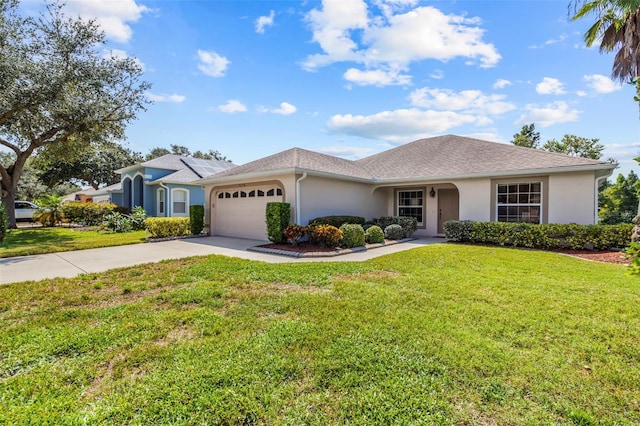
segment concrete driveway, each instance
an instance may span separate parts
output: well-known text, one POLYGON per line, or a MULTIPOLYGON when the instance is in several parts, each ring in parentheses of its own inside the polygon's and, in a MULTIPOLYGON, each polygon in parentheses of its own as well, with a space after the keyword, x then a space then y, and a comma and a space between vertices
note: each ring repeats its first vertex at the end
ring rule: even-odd
POLYGON ((216 236, 185 239, 102 248, 0 259, 0 284, 60 277, 64 278, 73 277, 83 273, 101 272, 111 269, 186 257, 216 254, 258 261, 274 263, 350 261, 362 261, 388 254, 411 249, 429 244, 441 243, 446 240, 434 238, 424 238, 402 243, 334 257, 312 258, 297 258, 247 251, 249 247, 267 243, 262 241, 221 237, 216 236))

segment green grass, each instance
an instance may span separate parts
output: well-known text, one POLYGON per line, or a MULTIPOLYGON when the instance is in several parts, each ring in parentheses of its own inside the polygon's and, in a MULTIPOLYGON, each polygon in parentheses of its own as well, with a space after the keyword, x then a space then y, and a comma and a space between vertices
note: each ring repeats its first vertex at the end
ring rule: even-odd
POLYGON ((640 422, 640 280, 624 276, 624 266, 594 263, 546 252, 454 245, 435 245, 383 257, 363 263, 313 263, 274 265, 215 256, 177 260, 66 279, 11 284, 0 289, 0 424, 356 424, 497 424, 628 425, 640 422))
POLYGON ((0 258, 59 252, 140 243, 146 240, 145 231, 140 231, 125 233, 114 233, 109 231, 95 230, 89 230, 81 228, 40 227, 36 228, 30 228, 10 229, 0 247, 0 258))

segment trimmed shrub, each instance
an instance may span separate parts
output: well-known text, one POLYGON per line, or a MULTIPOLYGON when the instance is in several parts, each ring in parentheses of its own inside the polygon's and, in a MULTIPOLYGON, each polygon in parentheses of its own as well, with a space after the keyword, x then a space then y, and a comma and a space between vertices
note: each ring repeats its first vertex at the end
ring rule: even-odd
POLYGON ((200 235, 204 228, 204 205, 190 205, 189 209, 190 221, 190 228, 191 234, 196 235, 200 235))
POLYGON ((302 226, 294 224, 291 224, 285 228, 283 232, 288 242, 295 246, 300 242, 304 240, 310 229, 306 226, 302 226))
POLYGON ((189 222, 189 218, 183 217, 175 217, 159 218, 154 217, 150 218, 147 218, 145 222, 146 228, 151 236, 157 238, 168 238, 189 235, 190 227, 189 222))
POLYGON ((391 240, 399 240, 405 238, 405 231, 400 225, 396 224, 392 224, 387 226, 384 230, 384 237, 391 240))
POLYGON ((332 216, 328 216, 320 217, 310 220, 309 223, 310 226, 321 225, 330 225, 339 228, 345 224, 355 224, 364 225, 366 220, 362 217, 357 216, 339 215, 334 215, 332 216))
POLYGON ((383 243, 385 238, 383 230, 377 225, 371 225, 365 232, 365 239, 366 243, 372 244, 379 243, 383 243))
POLYGON ((344 224, 339 228, 343 235, 340 245, 347 248, 359 247, 364 246, 365 242, 365 232, 361 225, 357 224, 344 224))
POLYGON ((553 249, 557 248, 590 249, 601 250, 616 247, 620 248, 629 246, 633 224, 603 225, 550 224, 537 224, 494 222, 449 221, 444 224, 445 235, 447 239, 454 241, 479 243, 483 244, 506 245, 533 248, 553 249))
POLYGON ((325 247, 335 247, 339 244, 343 237, 342 231, 334 226, 330 225, 318 225, 316 226, 310 227, 309 235, 311 243, 325 247))
POLYGON ((283 202, 269 202, 266 207, 266 219, 268 239, 275 244, 283 243, 285 239, 283 232, 285 228, 289 225, 290 215, 290 204, 283 202))
POLYGON ((102 224, 106 219, 106 218, 116 207, 116 205, 111 203, 104 203, 98 204, 90 202, 69 202, 62 204, 61 209, 62 213, 66 222, 73 223, 84 224, 88 226, 94 226, 102 224))
POLYGON ((373 220, 375 221, 373 222, 382 229, 386 229, 390 225, 394 224, 398 225, 402 227, 404 231, 404 236, 401 238, 410 237, 417 229, 417 219, 412 217, 398 216, 384 216, 373 220))

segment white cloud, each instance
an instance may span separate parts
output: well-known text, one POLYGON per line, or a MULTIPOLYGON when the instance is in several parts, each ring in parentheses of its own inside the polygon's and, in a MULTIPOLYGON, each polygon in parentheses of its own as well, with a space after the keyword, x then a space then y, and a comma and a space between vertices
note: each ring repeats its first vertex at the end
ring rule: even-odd
POLYGON ((198 69, 207 75, 214 77, 220 77, 224 76, 228 66, 231 62, 227 58, 222 56, 217 53, 212 51, 198 50, 197 53, 200 64, 198 65, 198 69))
POLYGON ((261 16, 257 19, 256 20, 255 25, 255 29, 256 33, 263 34, 264 34, 266 26, 267 27, 272 26, 274 22, 275 13, 272 9, 269 16, 261 16))
POLYGON ((613 92, 621 89, 623 87, 621 85, 615 82, 608 77, 598 74, 594 74, 592 75, 586 75, 582 78, 587 84, 588 87, 597 93, 601 94, 605 94, 613 92))
POLYGON ((558 95, 566 93, 563 86, 564 86, 562 82, 555 78, 545 77, 542 82, 538 83, 536 86, 536 91, 538 94, 545 95, 554 94, 558 95))
POLYGON ((476 123, 480 120, 476 115, 468 114, 462 114, 450 111, 424 111, 417 109, 402 109, 391 111, 385 111, 375 114, 366 116, 349 114, 332 116, 327 124, 328 129, 334 132, 354 135, 367 138, 386 140, 397 143, 404 142, 408 139, 424 137, 436 133, 443 133, 455 127, 471 123, 476 123))
POLYGON ((428 76, 434 79, 439 80, 444 78, 444 71, 440 69, 436 69, 431 73, 428 76))
POLYGON ((162 102, 177 103, 181 103, 185 101, 186 97, 182 95, 174 94, 160 94, 158 95, 147 92, 146 97, 150 100, 154 102, 162 102))
POLYGON ((476 18, 468 18, 462 15, 446 15, 434 7, 416 7, 404 13, 397 13, 398 9, 414 6, 416 1, 379 1, 374 4, 384 11, 384 17, 369 16, 367 4, 362 0, 338 1, 324 0, 322 9, 315 9, 307 14, 307 20, 313 33, 313 41, 319 43, 322 53, 308 56, 302 65, 304 69, 311 71, 323 66, 338 62, 352 62, 364 64, 368 70, 383 69, 406 69, 410 62, 434 59, 445 62, 458 57, 468 58, 468 63, 478 64, 482 67, 493 67, 501 58, 494 45, 482 41, 484 31, 479 27, 480 21, 476 18))
POLYGON ((105 33, 107 37, 115 41, 123 43, 127 42, 131 37, 133 32, 129 24, 137 22, 143 13, 151 11, 146 6, 138 5, 135 0, 67 0, 64 8, 66 13, 71 14, 76 14, 86 20, 95 19, 97 23, 105 33))
POLYGON ((259 108, 259 111, 265 113, 272 113, 282 115, 289 115, 293 114, 298 110, 295 106, 291 104, 286 102, 282 102, 279 108, 274 108, 274 109, 263 107, 259 108))
POLYGON ((367 156, 373 153, 375 151, 370 148, 341 146, 343 147, 326 147, 317 151, 325 154, 332 155, 344 158, 353 159, 359 159, 367 156))
POLYGON ((228 100, 226 104, 221 105, 217 107, 218 110, 222 112, 229 113, 246 112, 247 111, 247 107, 239 101, 237 100, 228 100))
POLYGON ((110 49, 103 52, 103 57, 109 59, 107 58, 125 59, 129 58, 133 59, 136 64, 145 72, 145 64, 137 58, 130 57, 126 51, 118 49, 110 49))
POLYGON ((411 85, 411 76, 404 74, 400 74, 400 70, 392 70, 386 71, 381 69, 364 71, 353 68, 349 68, 343 75, 344 79, 348 81, 362 86, 369 85, 381 86, 398 85, 411 85))
POLYGON ((493 88, 496 89, 502 89, 512 85, 512 82, 508 80, 504 79, 499 79, 493 84, 493 88))
POLYGON ((525 107, 526 111, 514 124, 518 125, 518 126, 530 123, 534 123, 542 127, 547 127, 554 124, 577 121, 581 111, 571 109, 567 103, 562 101, 552 103, 542 106, 534 105, 530 104, 525 107))
POLYGON ((499 115, 515 109, 515 105, 505 101, 506 95, 486 95, 478 90, 466 90, 459 92, 443 89, 422 88, 412 92, 409 97, 411 101, 412 105, 424 108, 433 108, 441 110, 446 110, 461 111, 493 115, 499 115))
POLYGON ((577 91, 576 94, 580 97, 584 97, 588 95, 587 92, 583 91, 577 91))
POLYGON ((554 39, 549 39, 544 42, 543 45, 533 45, 529 47, 532 49, 538 49, 547 46, 559 43, 567 39, 567 34, 562 33, 558 38, 554 39))

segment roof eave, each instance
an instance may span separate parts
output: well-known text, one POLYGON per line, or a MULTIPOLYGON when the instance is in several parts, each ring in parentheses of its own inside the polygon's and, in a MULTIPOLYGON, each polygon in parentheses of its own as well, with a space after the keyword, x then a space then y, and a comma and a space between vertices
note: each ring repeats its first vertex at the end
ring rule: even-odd
POLYGON ((195 181, 198 184, 205 185, 215 183, 223 183, 238 180, 262 178, 278 175, 289 174, 307 173, 309 175, 357 182, 366 183, 372 183, 372 178, 363 178, 327 172, 318 171, 318 170, 296 167, 291 168, 277 169, 268 171, 247 173, 220 177, 216 178, 215 175, 195 181))
POLYGON ((614 163, 600 164, 573 166, 525 169, 501 171, 473 173, 458 175, 447 175, 397 178, 374 178, 374 183, 379 184, 412 183, 410 182, 431 182, 449 180, 454 180, 482 178, 504 177, 530 175, 553 174, 559 173, 576 172, 604 170, 614 170, 618 165, 614 163))

